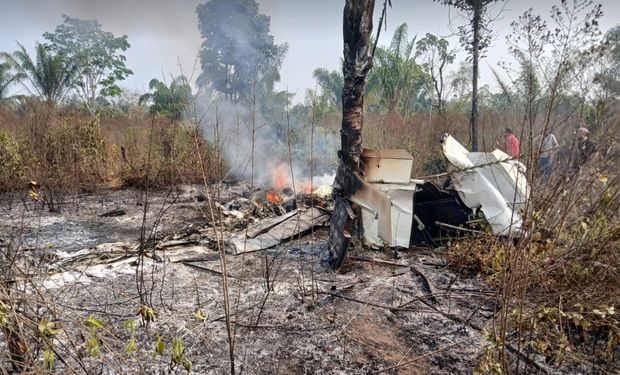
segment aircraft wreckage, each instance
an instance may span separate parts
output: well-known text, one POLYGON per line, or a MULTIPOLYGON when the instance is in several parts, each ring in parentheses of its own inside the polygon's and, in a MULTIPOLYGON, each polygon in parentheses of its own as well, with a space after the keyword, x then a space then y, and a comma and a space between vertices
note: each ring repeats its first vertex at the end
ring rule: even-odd
POLYGON ((491 152, 470 152, 451 136, 447 134, 441 139, 441 147, 449 165, 446 181, 440 186, 428 180, 409 179, 413 161, 411 155, 401 149, 364 149, 361 156, 363 164, 363 178, 345 169, 338 171, 345 177, 334 183, 335 210, 332 215, 329 241, 332 266, 337 269, 343 265, 353 232, 353 221, 359 218, 361 222, 361 236, 365 245, 374 246, 408 247, 421 244, 436 245, 441 239, 441 234, 446 232, 459 233, 478 230, 481 222, 487 223, 494 234, 509 237, 519 237, 522 226, 521 210, 525 205, 529 196, 529 186, 525 176, 526 169, 524 165, 498 149, 491 152))

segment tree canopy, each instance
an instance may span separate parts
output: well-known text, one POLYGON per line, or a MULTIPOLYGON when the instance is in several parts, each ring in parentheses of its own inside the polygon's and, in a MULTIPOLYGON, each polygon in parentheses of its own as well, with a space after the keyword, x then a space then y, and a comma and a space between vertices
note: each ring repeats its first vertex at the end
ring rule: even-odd
MULTIPOLYGON (((443 38, 439 38, 433 34, 427 33, 425 37, 421 39, 417 42, 417 52, 423 61, 425 70, 431 77, 433 89, 435 94, 434 101, 434 105, 440 113, 443 111, 445 103, 445 71, 448 65, 453 63, 456 56, 456 52, 449 48, 449 42, 443 38)), ((427 90, 431 93, 433 90, 427 90)))
POLYGON ((178 76, 173 79, 170 85, 156 79, 152 79, 149 84, 149 89, 153 92, 142 95, 139 99, 139 103, 151 102, 150 110, 151 114, 161 114, 167 116, 173 120, 177 121, 182 119, 192 97, 191 88, 185 76, 178 76))
POLYGON ((44 101, 50 105, 54 105, 60 101, 71 87, 71 80, 75 70, 74 66, 67 63, 66 58, 61 54, 54 54, 47 45, 37 43, 35 48, 36 54, 33 59, 22 44, 18 43, 18 50, 11 54, 6 53, 2 53, 2 57, 17 71, 17 78, 22 79, 25 88, 34 95, 41 97, 44 101))
POLYGON ((126 35, 117 37, 110 32, 104 31, 97 20, 82 20, 64 15, 64 23, 57 26, 53 33, 46 32, 43 36, 49 43, 49 48, 53 51, 62 55, 75 66, 76 70, 71 82, 77 93, 92 114, 96 111, 98 103, 97 97, 120 96, 121 90, 117 83, 134 73, 125 66, 126 58, 123 54, 130 46, 126 35))
POLYGON ((203 40, 200 52, 200 56, 202 71, 198 79, 198 84, 202 86, 210 85, 230 99, 237 101, 248 95, 251 89, 259 85, 273 89, 273 83, 280 80, 279 69, 287 50, 287 45, 275 45, 273 36, 269 33, 270 27, 270 18, 259 12, 259 7, 255 0, 211 0, 198 6, 196 11, 198 16, 200 32, 203 40))
POLYGON ((386 47, 380 47, 376 50, 374 67, 369 74, 367 90, 370 96, 377 96, 382 107, 390 112, 409 113, 421 107, 421 100, 427 97, 427 88, 430 77, 423 70, 421 65, 417 63, 415 50, 416 42, 415 38, 409 40, 407 24, 402 24, 395 31, 390 46, 386 47))

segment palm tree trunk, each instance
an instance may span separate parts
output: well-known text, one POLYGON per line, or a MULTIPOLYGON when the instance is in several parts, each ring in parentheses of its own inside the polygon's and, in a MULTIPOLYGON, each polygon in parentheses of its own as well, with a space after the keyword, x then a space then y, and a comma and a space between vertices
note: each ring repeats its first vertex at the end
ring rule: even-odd
POLYGON ((343 112, 341 135, 341 149, 340 158, 352 171, 359 172, 359 164, 362 147, 363 107, 364 90, 366 82, 366 76, 372 65, 372 61, 369 52, 373 21, 374 0, 347 0, 344 10, 343 24, 344 56, 343 72, 344 80, 342 99, 343 112))
POLYGON ((344 82, 342 96, 342 108, 341 149, 339 153, 340 163, 334 183, 334 190, 335 206, 331 222, 329 238, 329 249, 333 268, 338 270, 344 261, 349 244, 350 237, 346 232, 361 234, 361 213, 359 208, 349 202, 347 198, 353 195, 359 186, 361 173, 360 160, 362 149, 363 107, 364 91, 368 72, 372 66, 372 58, 369 53, 371 46, 371 38, 373 23, 374 0, 346 0, 343 21, 344 56, 343 70, 344 82), (355 213, 353 218, 351 212, 355 213))

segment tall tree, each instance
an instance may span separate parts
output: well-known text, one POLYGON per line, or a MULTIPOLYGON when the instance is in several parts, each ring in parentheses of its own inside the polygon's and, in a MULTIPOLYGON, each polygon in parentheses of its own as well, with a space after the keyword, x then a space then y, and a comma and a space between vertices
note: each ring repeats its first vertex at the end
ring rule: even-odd
POLYGON ((55 54, 51 52, 48 46, 37 43, 35 48, 36 54, 34 59, 30 56, 25 48, 22 44, 18 43, 18 50, 11 54, 3 53, 1 55, 17 72, 25 88, 33 95, 40 96, 48 105, 53 106, 59 102, 66 94, 71 86, 71 80, 75 70, 74 66, 68 64, 64 56, 60 54, 55 54))
POLYGON ((259 12, 259 7, 255 0, 211 0, 203 4, 198 5, 197 10, 199 25, 199 30, 203 39, 200 54, 202 70, 197 83, 202 86, 210 85, 230 99, 237 101, 249 95, 250 91, 260 90, 257 85, 273 87, 273 83, 279 81, 279 69, 288 47, 284 44, 279 46, 275 44, 273 36, 269 34, 270 24, 270 18, 259 12))
POLYGON ((64 23, 57 26, 53 33, 46 32, 43 36, 48 40, 50 48, 57 53, 64 55, 76 68, 76 73, 73 78, 72 83, 78 95, 82 99, 88 110, 92 113, 96 112, 98 103, 97 98, 102 97, 118 96, 122 93, 120 88, 116 83, 134 73, 125 66, 126 57, 122 54, 130 47, 126 34, 118 38, 110 32, 104 31, 97 20, 82 20, 64 15, 64 23))
POLYGON ((414 110, 419 98, 425 94, 430 78, 423 70, 421 65, 416 62, 415 39, 410 40, 408 36, 408 29, 407 24, 403 22, 395 31, 390 46, 377 48, 373 68, 369 75, 369 84, 377 93, 380 103, 387 111, 404 114, 414 110))
POLYGON ((443 38, 439 38, 433 34, 427 33, 425 37, 421 39, 417 42, 417 52, 421 57, 427 71, 431 78, 433 87, 435 94, 435 101, 434 105, 437 109, 439 113, 443 113, 445 106, 445 71, 448 65, 453 63, 456 55, 455 50, 449 48, 449 42, 443 38))
POLYGON ((369 53, 370 49, 373 20, 374 0, 346 0, 343 18, 343 30, 344 50, 343 71, 344 83, 343 87, 342 104, 343 111, 341 135, 341 157, 346 166, 354 172, 360 172, 360 157, 362 149, 363 110, 364 92, 367 75, 372 66, 372 58, 369 53))
POLYGON ((146 102, 151 102, 150 111, 153 114, 161 114, 167 116, 174 121, 178 121, 182 119, 192 98, 191 88, 185 76, 179 76, 174 78, 169 85, 157 79, 152 79, 149 84, 149 88, 152 92, 140 96, 139 103, 141 105, 146 102))
POLYGON ((600 62, 600 71, 596 74, 594 82, 602 88, 603 95, 606 99, 613 98, 617 98, 620 94, 620 25, 617 25, 606 32, 604 42, 606 50, 600 62))
POLYGON ((361 213, 359 207, 351 206, 347 200, 361 184, 360 179, 361 173, 360 158, 362 150, 362 133, 363 125, 364 93, 367 75, 372 66, 371 45, 371 38, 373 23, 374 0, 346 0, 343 17, 343 34, 344 46, 343 75, 344 81, 342 99, 341 149, 339 153, 340 162, 334 183, 334 191, 335 205, 329 237, 329 251, 333 268, 338 269, 344 262, 350 239, 346 232, 352 229, 359 233, 360 224, 359 219, 361 213), (350 211, 357 212, 358 221, 350 223, 350 211))
POLYGON ((479 61, 481 53, 487 48, 490 42, 490 34, 488 28, 489 17, 488 12, 490 5, 503 0, 433 0, 443 4, 451 6, 461 11, 468 22, 468 26, 459 26, 460 42, 469 54, 472 62, 472 101, 471 118, 470 122, 471 126, 471 147, 472 151, 478 151, 477 122, 478 124, 478 89, 479 61))

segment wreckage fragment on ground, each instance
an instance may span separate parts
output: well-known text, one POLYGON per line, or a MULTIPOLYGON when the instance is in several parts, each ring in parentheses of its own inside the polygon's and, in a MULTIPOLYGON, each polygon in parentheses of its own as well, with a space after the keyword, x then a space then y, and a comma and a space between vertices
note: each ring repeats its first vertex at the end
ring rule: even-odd
POLYGON ((351 234, 347 227, 355 216, 349 201, 360 208, 364 242, 371 246, 408 247, 421 244, 435 245, 442 240, 443 234, 457 235, 462 232, 477 229, 475 223, 483 219, 495 235, 518 236, 521 231, 522 220, 519 211, 524 206, 529 195, 529 188, 525 175, 525 167, 498 149, 491 152, 469 152, 451 136, 446 134, 441 140, 442 150, 450 166, 445 182, 441 187, 430 181, 410 179, 413 158, 404 150, 365 150, 362 154, 364 177, 360 177, 341 166, 346 186, 335 186, 341 195, 336 197, 336 208, 331 220, 330 241, 330 251, 334 268, 339 268, 343 263, 351 234))

